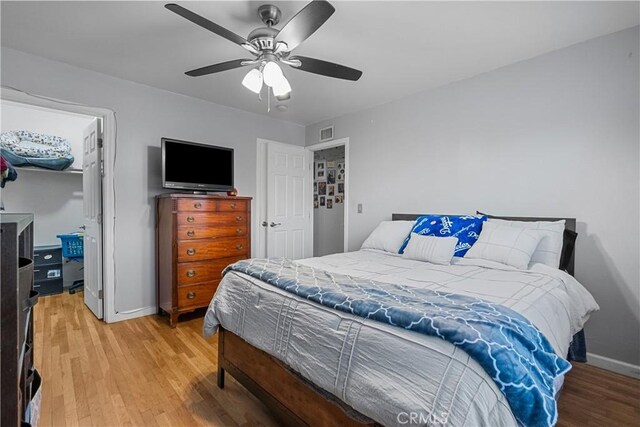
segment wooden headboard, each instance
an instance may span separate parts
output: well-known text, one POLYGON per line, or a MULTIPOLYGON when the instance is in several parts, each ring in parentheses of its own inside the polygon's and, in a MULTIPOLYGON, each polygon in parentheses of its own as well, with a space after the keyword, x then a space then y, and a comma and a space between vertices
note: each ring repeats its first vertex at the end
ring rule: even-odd
MULTIPOLYGON (((512 217, 488 215, 491 218, 501 219, 515 221, 525 221, 529 222, 540 221, 556 221, 565 220, 565 229, 569 230, 575 233, 576 231, 576 218, 560 218, 538 217, 512 217)), ((419 217, 427 214, 410 214, 392 213, 392 221, 401 220, 405 220, 414 221, 419 217)), ((569 261, 567 268, 567 272, 573 276, 574 275, 575 261, 575 250, 569 261)))

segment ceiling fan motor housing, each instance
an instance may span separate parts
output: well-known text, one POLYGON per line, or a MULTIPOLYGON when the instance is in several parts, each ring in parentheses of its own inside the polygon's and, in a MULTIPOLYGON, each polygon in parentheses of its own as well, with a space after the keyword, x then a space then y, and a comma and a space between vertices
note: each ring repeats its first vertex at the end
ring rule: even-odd
POLYGON ((274 50, 274 40, 277 34, 278 34, 278 30, 270 27, 262 27, 254 30, 249 34, 247 38, 250 43, 259 50, 274 50))
POLYGON ((261 51, 266 50, 275 50, 274 40, 278 33, 278 30, 271 28, 279 23, 281 16, 281 10, 275 5, 266 4, 258 7, 258 15, 266 27, 258 28, 252 31, 247 37, 248 41, 261 51))

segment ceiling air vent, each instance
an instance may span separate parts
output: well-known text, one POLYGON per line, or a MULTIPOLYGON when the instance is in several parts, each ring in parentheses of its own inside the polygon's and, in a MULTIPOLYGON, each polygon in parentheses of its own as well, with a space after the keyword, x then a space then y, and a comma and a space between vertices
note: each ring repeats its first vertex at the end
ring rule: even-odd
POLYGON ((334 138, 334 126, 330 126, 319 130, 320 131, 320 135, 319 142, 323 142, 333 140, 334 138))

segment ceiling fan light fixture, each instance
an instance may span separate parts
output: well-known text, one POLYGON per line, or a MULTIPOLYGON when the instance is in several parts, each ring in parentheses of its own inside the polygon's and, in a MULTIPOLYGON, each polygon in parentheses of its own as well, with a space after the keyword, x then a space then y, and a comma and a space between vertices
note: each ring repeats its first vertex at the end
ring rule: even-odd
POLYGON ((258 68, 254 68, 247 73, 242 82, 242 85, 253 92, 257 94, 261 93, 263 82, 263 76, 258 68))
POLYGON ((267 86, 274 87, 280 82, 282 78, 284 78, 283 74, 281 69, 276 62, 272 61, 267 61, 262 71, 264 80, 264 82, 267 86))
POLYGON ((291 92, 292 89, 288 81, 284 75, 282 74, 280 78, 276 83, 276 84, 272 86, 273 92, 275 97, 283 97, 287 94, 291 92))

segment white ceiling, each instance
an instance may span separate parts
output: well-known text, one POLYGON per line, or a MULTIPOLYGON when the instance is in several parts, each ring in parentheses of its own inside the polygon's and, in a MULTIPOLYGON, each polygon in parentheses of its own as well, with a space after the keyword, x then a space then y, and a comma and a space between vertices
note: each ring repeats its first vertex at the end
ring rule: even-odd
MULTIPOLYGON (((639 24, 639 2, 351 2, 333 1, 336 11, 326 24, 293 52, 298 54, 328 60, 360 69, 365 73, 359 82, 343 81, 285 68, 293 89, 287 112, 272 109, 270 116, 306 125, 397 99, 580 42, 639 24)), ((259 104, 255 95, 240 85, 247 68, 196 78, 184 76, 185 71, 207 65, 248 56, 243 49, 166 10, 161 2, 1 2, 1 43, 5 46, 137 82, 252 112, 267 114, 266 100, 259 104)), ((257 17, 257 7, 264 2, 178 2, 183 6, 245 37, 261 23, 257 17)), ((307 3, 273 1, 281 9, 284 23, 307 3)))

